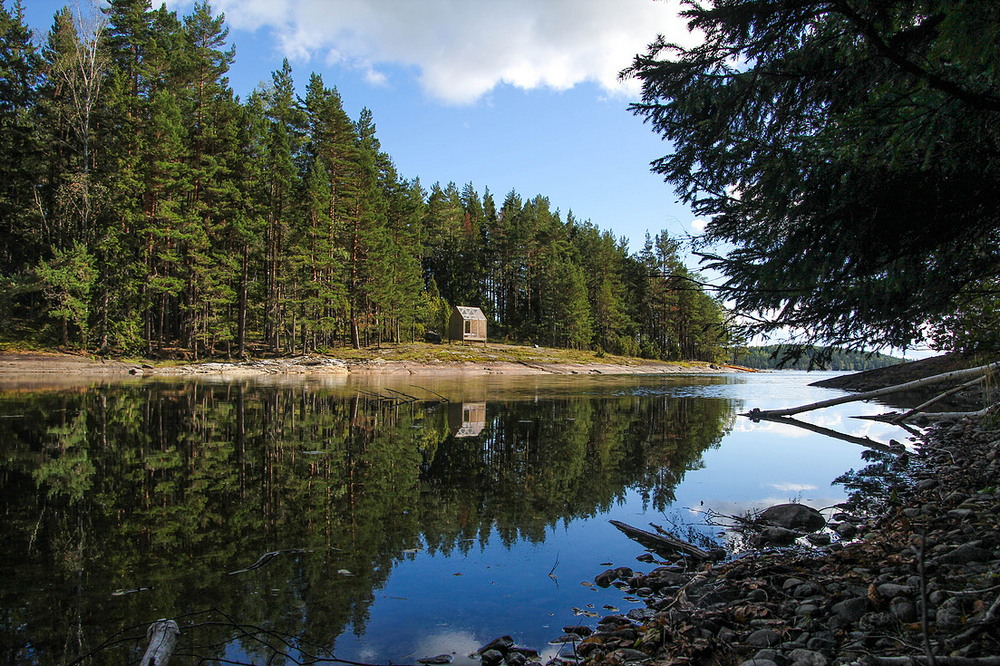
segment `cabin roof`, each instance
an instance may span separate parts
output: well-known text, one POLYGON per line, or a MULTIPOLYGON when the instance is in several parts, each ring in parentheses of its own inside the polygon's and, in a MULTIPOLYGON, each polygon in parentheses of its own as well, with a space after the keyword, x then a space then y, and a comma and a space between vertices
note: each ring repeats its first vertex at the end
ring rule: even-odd
POLYGON ((464 320, 486 320, 486 317, 480 308, 476 307, 462 306, 456 306, 455 310, 461 315, 464 320))

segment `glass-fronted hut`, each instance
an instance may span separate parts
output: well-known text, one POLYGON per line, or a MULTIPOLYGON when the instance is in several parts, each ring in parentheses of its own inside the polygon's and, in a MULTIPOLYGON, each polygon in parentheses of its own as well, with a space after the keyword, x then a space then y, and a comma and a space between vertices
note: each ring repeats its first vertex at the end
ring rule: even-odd
POLYGON ((476 341, 487 342, 487 322, 484 314, 479 307, 457 306, 453 309, 449 322, 449 339, 461 341, 476 341))

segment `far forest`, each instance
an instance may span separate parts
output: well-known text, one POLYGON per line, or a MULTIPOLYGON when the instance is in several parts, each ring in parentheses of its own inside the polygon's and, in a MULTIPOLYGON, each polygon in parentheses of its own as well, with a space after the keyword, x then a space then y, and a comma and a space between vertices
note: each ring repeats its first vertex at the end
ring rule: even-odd
POLYGON ((641 251, 630 253, 626 240, 552 207, 545 196, 526 197, 512 190, 501 197, 467 184, 431 184, 400 174, 379 141, 370 109, 351 119, 336 88, 313 73, 301 87, 287 61, 244 100, 235 95, 225 76, 235 58, 223 17, 201 2, 185 17, 142 0, 112 0, 98 14, 81 18, 66 8, 56 14, 47 35, 33 35, 18 4, 0 3, 0 320, 0 339, 65 345, 99 353, 182 354, 190 358, 309 352, 414 341, 445 330, 451 306, 480 306, 489 318, 490 338, 669 360, 721 360, 729 357, 724 310, 681 262, 679 241, 662 232, 648 237, 641 251))
POLYGON ((813 370, 819 368, 834 371, 861 371, 882 368, 906 362, 903 358, 877 353, 851 351, 833 347, 819 347, 813 348, 800 355, 792 357, 787 354, 787 347, 779 345, 766 345, 737 348, 732 355, 733 361, 736 365, 757 369, 813 370))

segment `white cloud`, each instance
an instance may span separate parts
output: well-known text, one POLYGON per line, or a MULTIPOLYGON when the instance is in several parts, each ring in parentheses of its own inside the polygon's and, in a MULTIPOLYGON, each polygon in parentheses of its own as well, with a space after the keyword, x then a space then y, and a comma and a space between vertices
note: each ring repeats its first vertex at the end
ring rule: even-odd
POLYGON ((691 227, 698 232, 703 232, 707 226, 709 220, 702 218, 697 218, 691 222, 691 227))
POLYGON ((379 66, 398 65, 415 68, 421 85, 429 95, 454 104, 471 103, 502 83, 525 89, 544 88, 564 90, 586 81, 594 82, 612 94, 636 94, 637 82, 619 83, 617 74, 661 32, 669 41, 691 43, 685 22, 677 17, 678 0, 493 0, 216 0, 212 7, 226 14, 227 22, 235 28, 254 30, 263 28, 272 30, 282 51, 291 59, 333 62, 361 69, 369 80, 384 82, 379 66))

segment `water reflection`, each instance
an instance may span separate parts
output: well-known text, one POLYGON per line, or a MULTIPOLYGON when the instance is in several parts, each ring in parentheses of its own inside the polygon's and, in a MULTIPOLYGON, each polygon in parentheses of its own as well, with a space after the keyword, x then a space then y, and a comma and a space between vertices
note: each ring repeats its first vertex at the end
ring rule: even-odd
MULTIPOLYGON (((118 630, 158 618, 211 610, 190 620, 182 638, 182 654, 264 662, 278 652, 319 654, 336 651, 340 640, 363 645, 369 622, 388 623, 391 613, 370 614, 394 569, 419 556, 427 579, 412 582, 412 596, 438 604, 455 571, 432 571, 453 556, 543 542, 555 527, 604 513, 632 493, 660 511, 673 502, 675 487, 732 425, 737 405, 731 399, 600 391, 585 383, 540 396, 537 392, 473 393, 470 400, 450 399, 438 392, 409 390, 407 399, 388 400, 382 392, 299 384, 276 386, 184 382, 108 385, 82 390, 0 392, 0 480, 4 546, 0 563, 6 581, 0 594, 0 653, 5 664, 64 663, 95 649, 118 630)), ((99 650, 95 663, 123 662, 123 650, 137 656, 137 641, 99 650)), ((483 592, 478 612, 511 614, 500 595, 483 592)), ((462 634, 461 627, 425 628, 420 633, 429 646, 436 635, 462 634)), ((412 616, 398 619, 396 633, 420 621, 412 616)), ((502 572, 490 571, 491 585, 503 584, 502 572)))

